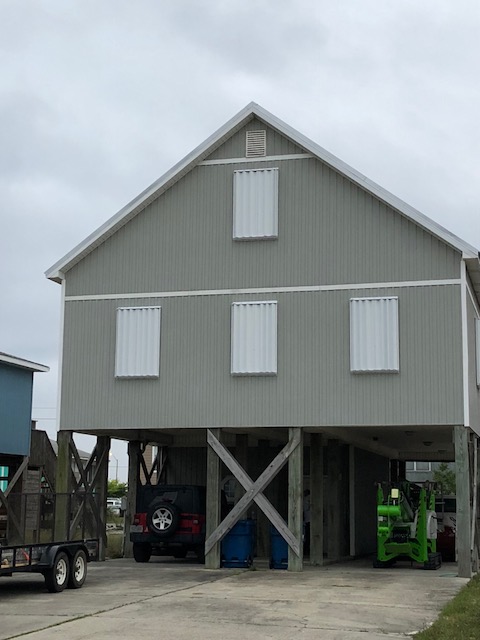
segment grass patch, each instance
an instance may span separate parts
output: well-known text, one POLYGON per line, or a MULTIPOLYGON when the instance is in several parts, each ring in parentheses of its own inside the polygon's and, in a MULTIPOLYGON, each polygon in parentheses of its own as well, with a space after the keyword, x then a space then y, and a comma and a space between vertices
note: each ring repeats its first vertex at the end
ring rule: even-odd
POLYGON ((465 585, 453 600, 444 607, 437 621, 430 627, 414 636, 416 640, 480 640, 480 574, 478 574, 466 585, 465 585))
POLYGON ((123 517, 116 513, 111 509, 107 507, 106 516, 106 522, 108 523, 112 523, 118 525, 123 525, 124 521, 123 517))
POLYGON ((111 559, 115 558, 119 558, 123 557, 122 551, 123 545, 123 533, 107 533, 107 548, 106 553, 107 557, 111 559))

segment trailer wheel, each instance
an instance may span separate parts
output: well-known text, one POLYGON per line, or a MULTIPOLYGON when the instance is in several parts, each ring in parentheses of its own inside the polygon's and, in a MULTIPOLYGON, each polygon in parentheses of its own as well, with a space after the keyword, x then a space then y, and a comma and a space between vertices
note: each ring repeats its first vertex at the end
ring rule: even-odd
POLYGON ((69 562, 67 554, 61 550, 56 556, 52 567, 46 570, 44 574, 46 586, 49 592, 53 593, 63 591, 67 585, 69 577, 69 562))
POLYGON ((80 548, 75 554, 70 564, 69 570, 68 587, 73 589, 77 589, 82 587, 86 579, 87 569, 87 558, 85 552, 80 548))

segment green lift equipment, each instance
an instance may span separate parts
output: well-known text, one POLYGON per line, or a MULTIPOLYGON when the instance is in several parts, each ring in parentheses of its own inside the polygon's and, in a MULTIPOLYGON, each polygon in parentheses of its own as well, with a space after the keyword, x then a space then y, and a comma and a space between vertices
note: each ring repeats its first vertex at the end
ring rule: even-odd
POLYGON ((437 522, 435 510, 435 488, 432 482, 421 485, 403 481, 398 483, 388 484, 379 484, 377 488, 377 555, 373 563, 375 568, 383 568, 391 566, 399 559, 409 559, 414 562, 423 564, 424 569, 438 569, 441 565, 441 554, 436 552, 437 522))

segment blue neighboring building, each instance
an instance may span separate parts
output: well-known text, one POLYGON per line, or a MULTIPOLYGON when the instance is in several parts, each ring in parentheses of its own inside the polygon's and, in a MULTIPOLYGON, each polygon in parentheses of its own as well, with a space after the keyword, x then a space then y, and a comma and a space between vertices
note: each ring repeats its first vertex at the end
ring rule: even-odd
POLYGON ((49 367, 17 357, 0 352, 0 481, 4 473, 5 459, 9 456, 28 456, 30 452, 33 380, 33 373, 38 372, 49 372, 49 367))

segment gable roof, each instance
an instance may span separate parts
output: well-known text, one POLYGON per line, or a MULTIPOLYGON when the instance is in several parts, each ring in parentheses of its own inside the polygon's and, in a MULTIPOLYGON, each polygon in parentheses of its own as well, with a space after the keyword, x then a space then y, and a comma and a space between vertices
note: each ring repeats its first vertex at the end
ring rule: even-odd
POLYGON ((29 370, 33 372, 47 372, 50 370, 48 366, 36 363, 1 352, 0 353, 0 363, 2 363, 29 370))
POLYGON ((353 182, 461 253, 464 258, 474 262, 470 268, 478 269, 479 251, 420 212, 364 176, 360 173, 254 102, 251 102, 189 154, 74 248, 45 272, 47 278, 60 283, 65 278, 64 273, 80 261, 179 180, 214 151, 229 138, 255 117, 285 136, 329 166, 344 175, 353 182))

